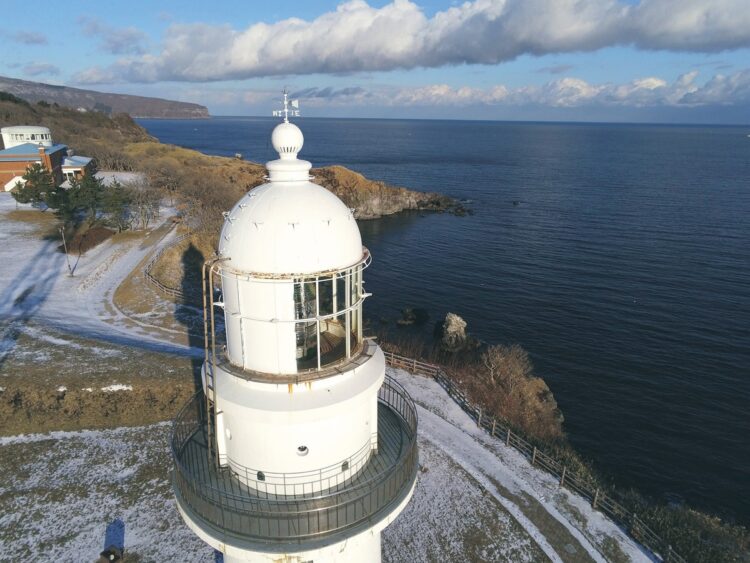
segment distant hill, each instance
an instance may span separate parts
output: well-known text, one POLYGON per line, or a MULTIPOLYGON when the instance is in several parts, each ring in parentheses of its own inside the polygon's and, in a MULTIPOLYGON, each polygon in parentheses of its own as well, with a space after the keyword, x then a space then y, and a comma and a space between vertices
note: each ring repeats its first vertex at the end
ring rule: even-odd
POLYGON ((76 109, 81 108, 91 111, 95 110, 110 115, 127 112, 131 117, 158 118, 196 119, 209 117, 208 109, 204 106, 192 103, 167 100, 158 98, 100 92, 28 81, 0 76, 0 91, 7 92, 33 103, 42 101, 76 109))

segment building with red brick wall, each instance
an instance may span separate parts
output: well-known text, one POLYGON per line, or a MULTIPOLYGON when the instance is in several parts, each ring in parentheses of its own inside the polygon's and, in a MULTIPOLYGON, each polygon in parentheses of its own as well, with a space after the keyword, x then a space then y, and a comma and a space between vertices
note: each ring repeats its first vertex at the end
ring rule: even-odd
POLYGON ((68 146, 60 144, 49 146, 44 146, 31 143, 27 143, 0 151, 0 186, 4 186, 14 178, 23 176, 28 168, 36 163, 40 163, 51 172, 56 185, 62 184, 64 180, 63 171, 63 162, 67 156, 68 146))

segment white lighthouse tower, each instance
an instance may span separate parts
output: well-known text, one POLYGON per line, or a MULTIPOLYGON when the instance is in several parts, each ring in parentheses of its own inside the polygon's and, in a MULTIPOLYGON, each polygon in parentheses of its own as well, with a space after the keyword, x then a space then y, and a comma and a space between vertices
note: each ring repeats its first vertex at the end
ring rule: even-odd
POLYGON ((206 357, 203 370, 203 389, 176 417, 171 443, 174 460, 173 485, 180 512, 190 528, 229 562, 380 562, 380 533, 406 507, 414 488, 418 466, 416 409, 409 395, 386 375, 382 350, 362 333, 363 272, 371 260, 351 211, 334 194, 310 181, 310 163, 296 158, 303 145, 302 131, 287 119, 291 110, 285 93, 283 120, 272 132, 272 143, 280 158, 267 163, 268 182, 248 192, 225 217, 217 257, 204 266, 206 357), (216 325, 223 317, 224 331, 216 325))

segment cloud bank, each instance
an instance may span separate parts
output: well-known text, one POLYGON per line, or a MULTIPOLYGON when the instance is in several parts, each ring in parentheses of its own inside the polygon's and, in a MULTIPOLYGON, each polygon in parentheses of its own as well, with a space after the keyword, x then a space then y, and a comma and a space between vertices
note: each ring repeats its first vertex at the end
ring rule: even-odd
MULTIPOLYGON (((364 0, 352 0, 310 21, 292 18, 270 24, 258 23, 239 31, 227 25, 181 24, 170 26, 157 53, 144 53, 137 37, 133 43, 100 32, 112 52, 139 55, 125 57, 108 67, 92 67, 74 77, 81 83, 151 82, 167 80, 202 82, 269 76, 374 71, 467 64, 497 64, 525 54, 540 55, 595 50, 609 46, 628 45, 641 49, 704 52, 750 47, 750 11, 747 0, 641 0, 636 6, 619 0, 474 0, 427 17, 419 6, 407 0, 396 0, 380 8, 371 7, 364 0)), ((98 21, 90 26, 91 33, 100 33, 98 21)))
POLYGON ((35 77, 43 75, 60 75, 60 69, 53 64, 41 62, 30 62, 23 67, 23 72, 26 76, 35 77))
MULTIPOLYGON (((336 88, 309 88, 291 93, 292 97, 304 99, 306 106, 383 106, 424 107, 447 106, 457 107, 478 106, 538 106, 562 108, 601 106, 606 107, 680 107, 685 108, 714 105, 741 106, 750 104, 750 68, 729 75, 717 74, 701 85, 697 83, 698 71, 693 71, 682 75, 671 83, 657 77, 646 77, 619 84, 593 84, 581 79, 570 77, 555 79, 541 86, 526 86, 515 88, 497 85, 488 88, 456 87, 440 84, 408 88, 365 89, 360 87, 336 88)), ((278 93, 268 93, 268 101, 278 97, 278 93)))
POLYGON ((147 38, 145 33, 133 27, 121 28, 116 28, 108 25, 95 18, 84 16, 77 19, 84 34, 91 37, 98 37, 100 40, 100 47, 105 51, 111 54, 120 55, 132 54, 135 55, 141 55, 145 53, 145 49, 143 45, 147 38))
POLYGON ((48 44, 48 40, 46 36, 40 33, 32 31, 19 31, 14 33, 10 36, 13 41, 27 45, 44 45, 48 44))

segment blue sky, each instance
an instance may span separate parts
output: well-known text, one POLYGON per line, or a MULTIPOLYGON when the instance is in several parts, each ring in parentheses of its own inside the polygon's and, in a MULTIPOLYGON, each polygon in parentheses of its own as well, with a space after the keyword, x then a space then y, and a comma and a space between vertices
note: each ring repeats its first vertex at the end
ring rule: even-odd
POLYGON ((750 0, 474 0, 463 3, 443 1, 313 1, 280 3, 229 1, 100 1, 70 0, 61 8, 46 10, 25 1, 6 0, 3 5, 5 22, 22 22, 13 27, 0 23, 5 39, 0 56, 0 75, 105 91, 158 96, 205 104, 214 115, 267 115, 284 86, 300 96, 304 114, 310 116, 400 117, 750 123, 750 0))

